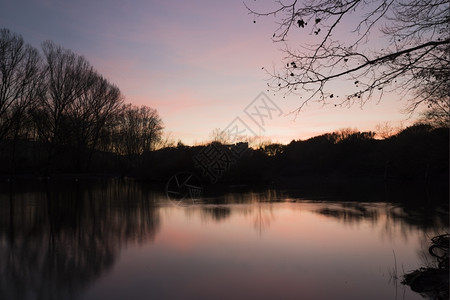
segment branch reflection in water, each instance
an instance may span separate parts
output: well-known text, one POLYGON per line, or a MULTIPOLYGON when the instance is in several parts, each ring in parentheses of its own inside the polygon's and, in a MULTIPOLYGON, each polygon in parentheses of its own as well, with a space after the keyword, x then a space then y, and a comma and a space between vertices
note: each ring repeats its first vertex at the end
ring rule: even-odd
POLYGON ((132 293, 138 299, 146 299, 149 294, 159 299, 184 298, 206 299, 215 296, 223 299, 256 296, 261 299, 311 297, 326 299, 335 295, 350 299, 367 298, 368 291, 379 299, 393 294, 389 285, 388 269, 392 267, 392 249, 396 252, 398 263, 406 268, 416 268, 423 260, 422 245, 434 234, 448 228, 448 208, 415 201, 397 203, 378 201, 367 202, 310 200, 287 191, 265 190, 226 192, 203 199, 201 204, 183 208, 171 205, 163 195, 138 182, 122 180, 85 180, 40 181, 35 184, 16 182, 12 185, 0 185, 0 299, 94 299, 99 298, 120 299, 132 293), (321 282, 327 282, 329 289, 320 289, 321 282))
POLYGON ((122 248, 131 243, 141 244, 153 240, 160 226, 159 213, 155 206, 157 195, 144 190, 134 183, 118 181, 101 181, 89 182, 61 181, 55 182, 51 180, 30 187, 29 183, 15 183, 10 194, 0 194, 0 293, 0 299, 72 299, 91 283, 99 278, 113 266, 122 248))

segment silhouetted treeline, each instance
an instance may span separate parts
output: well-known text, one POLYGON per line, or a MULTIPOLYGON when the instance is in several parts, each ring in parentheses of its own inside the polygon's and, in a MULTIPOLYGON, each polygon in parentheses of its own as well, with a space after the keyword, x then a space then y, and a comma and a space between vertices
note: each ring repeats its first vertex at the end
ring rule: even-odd
MULTIPOLYGON (((359 180, 383 182, 437 182, 448 185, 449 175, 449 128, 436 128, 424 124, 408 127, 397 134, 383 140, 375 139, 373 132, 348 132, 342 131, 320 135, 306 140, 293 141, 287 145, 276 144, 264 145, 257 149, 248 148, 240 158, 229 156, 229 161, 221 166, 223 170, 218 178, 218 183, 229 184, 275 183, 282 184, 291 182, 293 185, 313 179, 325 182, 335 182, 351 180, 359 180)), ((189 147, 181 144, 176 147, 169 147, 151 151, 151 147, 143 148, 139 144, 144 145, 129 132, 123 131, 127 136, 122 140, 126 143, 117 142, 112 134, 107 135, 111 140, 105 143, 99 143, 104 147, 103 151, 97 150, 92 153, 91 172, 141 178, 163 183, 177 172, 188 171, 198 174, 204 183, 211 183, 205 169, 196 164, 194 158, 209 149, 210 145, 189 147)), ((18 171, 39 174, 46 162, 46 143, 27 140, 20 140, 15 143, 15 160, 10 157, 5 149, 11 146, 10 142, 2 145, 2 166, 15 163, 14 168, 18 171)), ((78 171, 76 161, 71 160, 74 149, 64 145, 58 149, 67 151, 54 156, 54 172, 64 173, 78 171)), ((229 149, 234 145, 222 145, 216 142, 215 146, 229 149)), ((210 162, 211 169, 215 168, 214 162, 210 162)))
POLYGON ((387 139, 377 140, 372 132, 339 131, 322 135, 306 140, 292 141, 289 145, 271 144, 248 150, 237 156, 231 154, 233 145, 222 145, 218 142, 209 150, 210 145, 189 147, 183 145, 155 150, 155 145, 160 141, 163 127, 162 122, 156 110, 148 107, 137 107, 125 103, 118 87, 112 84, 95 70, 86 59, 49 41, 42 43, 42 53, 24 42, 21 36, 0 28, 0 174, 27 174, 36 175, 60 173, 89 172, 139 177, 164 182, 178 171, 190 171, 203 175, 206 183, 210 178, 204 166, 214 171, 220 169, 217 180, 223 183, 246 183, 299 182, 308 178, 320 178, 324 180, 371 179, 389 181, 439 181, 448 184, 449 166, 449 129, 420 125, 410 127, 387 139), (221 149, 227 152, 225 159, 211 162, 193 161, 199 155, 214 155, 208 151, 221 149))
MULTIPOLYGON (((222 164, 225 169, 217 182, 221 183, 239 184, 256 183, 271 183, 298 182, 312 178, 324 181, 333 181, 360 180, 385 182, 408 182, 415 181, 425 183, 430 181, 443 183, 448 185, 449 169, 449 128, 434 128, 428 125, 414 125, 389 138, 381 140, 374 138, 374 132, 348 132, 342 131, 320 135, 306 140, 292 141, 289 145, 274 144, 263 146, 258 149, 249 148, 241 158, 236 158, 227 166, 222 164)), ((194 163, 192 158, 209 146, 202 146, 190 147, 183 146, 175 148, 167 148, 149 153, 141 157, 142 165, 134 170, 141 176, 153 179, 163 179, 169 177, 178 171, 191 171, 197 174, 205 174, 204 170, 194 163)), ((208 177, 204 176, 204 182, 208 183, 208 177)))
MULTIPOLYGON (((94 69, 86 59, 49 41, 42 43, 42 53, 24 42, 21 36, 13 33, 6 29, 0 29, 0 173, 28 172, 51 173, 61 171, 89 171, 101 152, 115 153, 127 156, 136 155, 152 150, 162 135, 162 122, 156 110, 148 107, 138 107, 126 105, 118 87, 111 83, 94 69)), ((103 155, 106 161, 111 157, 103 155)))
POLYGON ((272 157, 271 173, 279 178, 288 177, 303 177, 310 175, 336 181, 348 179, 359 179, 393 181, 412 181, 443 180, 448 183, 449 149, 449 128, 441 128, 435 129, 428 125, 414 125, 387 139, 377 140, 372 132, 356 132, 345 134, 341 132, 326 134, 303 141, 294 141, 285 147, 281 154, 272 157))

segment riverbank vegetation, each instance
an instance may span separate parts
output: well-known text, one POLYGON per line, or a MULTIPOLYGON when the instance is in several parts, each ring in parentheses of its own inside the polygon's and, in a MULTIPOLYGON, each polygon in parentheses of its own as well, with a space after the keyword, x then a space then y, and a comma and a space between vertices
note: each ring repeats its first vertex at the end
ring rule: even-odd
MULTIPOLYGON (((287 145, 277 144, 267 144, 254 148, 246 148, 240 158, 221 152, 225 156, 214 162, 221 164, 221 172, 217 182, 230 184, 275 183, 293 183, 316 178, 326 181, 360 180, 386 182, 428 182, 448 184, 449 167, 449 128, 435 128, 429 125, 419 124, 408 128, 386 139, 375 139, 372 132, 353 132, 346 134, 339 132, 328 133, 305 140, 294 140, 287 145)), ((129 135, 124 143, 99 143, 103 147, 90 152, 90 172, 82 172, 100 175, 124 176, 164 182, 177 171, 188 171, 202 175, 207 183, 206 169, 196 164, 194 157, 210 149, 230 149, 233 145, 214 143, 201 146, 188 146, 180 144, 155 150, 150 148, 144 149, 138 145, 139 140, 129 135)), ((22 174, 42 177, 48 169, 47 144, 39 141, 23 139, 7 140, 1 142, 0 160, 3 175, 12 174, 22 174)), ((51 174, 78 173, 78 161, 71 159, 80 153, 69 144, 56 145, 53 152, 51 174)))
POLYGON ((67 174, 84 174, 108 176, 133 177, 158 182, 166 182, 175 172, 184 171, 196 173, 203 177, 204 182, 231 184, 288 184, 297 185, 313 178, 322 181, 343 181, 350 180, 440 183, 448 187, 449 171, 449 128, 434 122, 417 124, 394 133, 389 126, 379 127, 383 134, 376 137, 374 132, 363 132, 347 129, 321 135, 304 140, 294 140, 286 145, 275 143, 261 143, 249 146, 246 140, 236 145, 228 142, 220 130, 216 130, 211 142, 195 146, 186 146, 180 141, 171 147, 163 138, 163 123, 156 109, 145 106, 138 107, 126 103, 118 87, 96 71, 85 58, 50 41, 43 42, 41 52, 25 43, 20 35, 15 34, 6 29, 0 29, 0 177, 25 176, 34 177, 67 174))
POLYGON ((13 174, 20 172, 49 174, 56 172, 87 172, 94 168, 98 168, 99 153, 113 153, 126 156, 137 155, 154 149, 162 136, 163 123, 156 110, 147 106, 138 107, 125 103, 119 88, 95 70, 93 66, 83 57, 50 41, 43 42, 41 51, 25 43, 22 37, 5 29, 0 30, 0 172, 13 174))
POLYGON ((429 254, 436 260, 428 266, 421 268, 405 274, 403 276, 402 284, 410 286, 412 290, 421 294, 424 298, 433 299, 449 299, 449 234, 445 233, 431 238, 431 245, 428 250, 429 254))

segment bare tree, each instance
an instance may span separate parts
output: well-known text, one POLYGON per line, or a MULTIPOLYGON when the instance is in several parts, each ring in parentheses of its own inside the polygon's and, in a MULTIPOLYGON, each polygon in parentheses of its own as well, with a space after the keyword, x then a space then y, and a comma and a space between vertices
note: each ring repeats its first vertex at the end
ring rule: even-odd
POLYGON ((27 111, 33 107, 40 89, 40 84, 41 58, 37 50, 24 42, 21 36, 10 32, 8 29, 0 29, 0 141, 5 140, 7 147, 1 147, 1 152, 8 153, 8 161, 11 167, 10 170, 14 172, 16 165, 16 150, 18 139, 28 139, 30 124, 27 111))
POLYGON ((441 99, 434 101, 428 105, 427 109, 423 112, 421 118, 421 122, 429 123, 431 125, 435 127, 445 127, 450 128, 450 101, 445 98, 441 98, 441 99))
POLYGON ((42 46, 45 59, 45 67, 42 76, 44 83, 45 93, 40 94, 38 108, 32 113, 39 136, 41 141, 45 142, 48 147, 48 155, 47 159, 46 172, 49 171, 50 164, 55 154, 56 146, 66 145, 70 146, 70 142, 73 135, 68 112, 75 102, 82 97, 86 90, 92 83, 94 73, 91 66, 85 58, 76 54, 57 45, 50 41, 45 41, 42 46))
POLYGON ((55 156, 60 153, 66 158, 74 158, 69 162, 80 171, 88 170, 94 151, 111 151, 123 154, 140 154, 153 150, 161 140, 163 124, 156 110, 145 106, 139 107, 123 104, 123 98, 118 87, 112 84, 95 70, 85 58, 50 41, 42 43, 43 58, 36 49, 24 43, 22 37, 11 33, 6 29, 0 29, 0 140, 15 138, 20 134, 29 139, 37 140, 47 147, 47 160, 44 172, 49 173, 55 156))
POLYGON ((116 132, 116 136, 114 142, 117 146, 117 152, 129 156, 142 154, 153 150, 157 144, 161 139, 163 127, 163 123, 158 113, 155 109, 145 106, 138 107, 128 104, 123 106, 122 110, 118 117, 116 132))
POLYGON ((397 131, 391 123, 392 122, 383 122, 385 123, 380 123, 376 125, 375 129, 376 135, 383 139, 387 139, 397 133, 397 131))
POLYGON ((247 9, 255 18, 273 16, 279 26, 271 36, 275 42, 285 43, 285 60, 281 69, 268 72, 272 79, 268 84, 272 89, 290 94, 299 94, 302 100, 299 110, 310 100, 339 105, 363 104, 374 96, 381 98, 385 92, 393 92, 409 97, 408 111, 412 112, 422 103, 433 104, 441 99, 450 100, 449 91, 449 25, 450 21, 449 8, 449 0, 311 0, 303 1, 292 0, 288 1, 275 1, 276 8, 268 11, 260 12, 246 4, 247 9), (350 80, 349 92, 344 95, 337 95, 335 81, 343 79, 350 80), (308 41, 297 47, 292 48, 292 44, 306 35, 308 41), (410 90, 415 91, 411 96, 410 90))
POLYGON ((375 130, 376 136, 382 139, 387 139, 395 135, 396 135, 405 129, 405 127, 403 121, 402 121, 396 124, 395 126, 392 122, 385 122, 379 123, 375 126, 375 130))
POLYGON ((211 143, 212 142, 214 142, 222 144, 226 144, 230 143, 230 138, 227 132, 222 130, 219 128, 214 128, 209 135, 211 143))
POLYGON ((83 93, 67 106, 67 113, 70 133, 72 138, 69 142, 75 147, 76 161, 79 169, 82 169, 83 159, 85 157, 85 168, 88 170, 93 151, 97 148, 101 132, 110 116, 114 115, 120 111, 123 100, 119 88, 111 84, 104 78, 96 72, 92 70, 88 70, 88 74, 84 77, 86 81, 83 87, 83 93))
POLYGON ((155 150, 171 147, 173 147, 175 146, 175 142, 172 136, 172 133, 170 132, 164 132, 161 137, 161 138, 155 145, 155 150))
POLYGON ((334 142, 337 143, 345 140, 350 138, 351 136, 356 134, 360 131, 357 130, 357 128, 340 128, 340 129, 332 133, 332 134, 334 137, 334 142))
POLYGON ((6 138, 14 138, 17 134, 20 128, 21 123, 24 119, 26 110, 33 106, 39 91, 41 59, 37 50, 29 45, 24 43, 23 38, 19 35, 12 33, 7 29, 0 29, 0 140, 6 138))

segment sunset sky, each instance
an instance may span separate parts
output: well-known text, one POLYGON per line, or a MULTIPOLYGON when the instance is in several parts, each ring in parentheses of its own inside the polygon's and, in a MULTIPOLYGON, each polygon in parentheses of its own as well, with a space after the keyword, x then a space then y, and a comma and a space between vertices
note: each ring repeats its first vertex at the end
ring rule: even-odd
MULTIPOLYGON (((276 27, 272 17, 254 19, 247 11, 242 0, 219 1, 193 0, 186 1, 164 0, 135 0, 129 1, 85 0, 67 1, 45 0, 0 0, 0 26, 22 35, 25 41, 39 48, 43 41, 50 40, 87 58, 98 71, 121 89, 126 102, 138 105, 146 105, 157 109, 165 125, 165 131, 171 133, 172 138, 190 145, 206 141, 214 128, 224 129, 238 117, 256 133, 275 142, 287 143, 294 139, 303 139, 342 128, 352 127, 361 130, 374 130, 377 124, 389 121, 396 126, 403 120, 405 125, 414 121, 400 111, 406 105, 395 95, 385 96, 380 103, 373 101, 363 107, 355 106, 350 108, 324 107, 316 103, 309 105, 298 115, 288 114, 301 104, 297 96, 286 97, 266 91, 268 76, 262 68, 270 69, 280 64, 282 45, 273 43, 271 37, 276 27), (263 91, 282 112, 281 116, 276 115, 261 128, 253 125, 246 117, 244 110, 263 91)), ((256 8, 262 7, 261 1, 247 0, 248 4, 256 8)))

